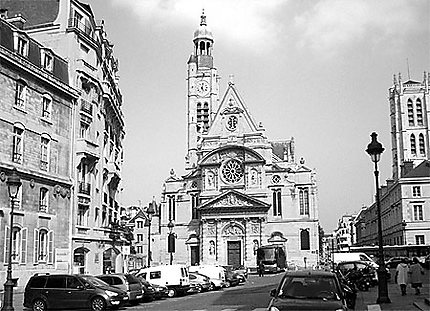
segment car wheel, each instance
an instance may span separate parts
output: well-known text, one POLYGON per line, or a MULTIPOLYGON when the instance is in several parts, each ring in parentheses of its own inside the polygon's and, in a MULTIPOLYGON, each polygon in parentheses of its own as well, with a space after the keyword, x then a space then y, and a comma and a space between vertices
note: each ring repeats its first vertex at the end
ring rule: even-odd
POLYGON ((106 308, 106 304, 105 300, 101 297, 96 297, 92 299, 91 304, 91 310, 94 311, 104 311, 106 308))
POLYGON ((47 307, 45 301, 41 299, 37 299, 33 302, 32 306, 32 310, 35 311, 43 311, 47 310, 47 307))
POLYGON ((229 282, 228 280, 225 284, 225 287, 228 288, 231 286, 230 280, 229 282))
POLYGON ((168 297, 171 298, 176 296, 177 294, 175 289, 171 288, 168 290, 168 297))

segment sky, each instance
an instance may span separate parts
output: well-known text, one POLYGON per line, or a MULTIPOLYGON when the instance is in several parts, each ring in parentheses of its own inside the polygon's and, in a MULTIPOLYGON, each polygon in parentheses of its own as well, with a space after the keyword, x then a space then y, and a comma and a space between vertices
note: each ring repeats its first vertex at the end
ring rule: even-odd
POLYGON ((430 1, 423 0, 202 0, 85 0, 91 5, 96 19, 105 21, 105 27, 119 61, 120 83, 124 101, 123 108, 126 125, 126 136, 124 143, 123 192, 120 199, 125 206, 141 204, 145 207, 154 197, 159 201, 163 183, 172 168, 179 174, 184 173, 184 158, 186 154, 186 85, 187 61, 193 49, 193 32, 199 27, 201 11, 204 7, 208 26, 214 34, 214 63, 221 78, 221 98, 225 91, 229 77, 233 73, 235 85, 257 123, 263 122, 268 140, 295 139, 296 159, 304 158, 306 165, 316 170, 317 174, 320 222, 326 232, 333 232, 341 215, 358 213, 361 207, 372 203, 375 190, 374 185, 373 164, 365 151, 373 130, 379 134, 378 139, 386 149, 379 162, 381 183, 391 176, 391 147, 388 90, 393 84, 393 75, 401 72, 404 82, 409 78, 422 82, 424 71, 430 71, 430 1))

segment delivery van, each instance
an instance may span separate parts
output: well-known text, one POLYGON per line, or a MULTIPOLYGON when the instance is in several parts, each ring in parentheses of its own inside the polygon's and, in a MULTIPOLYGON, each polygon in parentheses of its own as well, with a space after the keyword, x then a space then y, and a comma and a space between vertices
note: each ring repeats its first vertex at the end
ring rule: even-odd
POLYGON ((179 294, 183 294, 187 293, 190 288, 190 283, 189 279, 188 268, 184 265, 177 264, 173 265, 163 265, 145 268, 140 269, 136 276, 141 276, 149 282, 155 284, 165 286, 168 288, 168 297, 174 297, 179 294))
POLYGON ((366 253, 362 252, 335 252, 337 253, 333 253, 333 259, 335 263, 337 263, 347 261, 365 261, 372 265, 375 269, 378 268, 378 264, 373 261, 366 253))
POLYGON ((210 278, 210 281, 213 288, 218 289, 224 287, 226 287, 227 283, 226 284, 225 270, 222 266, 216 265, 200 265, 196 266, 191 266, 189 267, 189 271, 193 272, 197 272, 206 276, 210 278))

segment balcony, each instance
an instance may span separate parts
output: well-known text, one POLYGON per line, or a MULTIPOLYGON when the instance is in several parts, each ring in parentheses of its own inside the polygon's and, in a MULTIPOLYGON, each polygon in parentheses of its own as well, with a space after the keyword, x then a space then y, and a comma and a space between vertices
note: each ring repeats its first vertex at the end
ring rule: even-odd
POLYGON ((84 182, 79 182, 78 185, 78 193, 88 195, 92 194, 91 193, 91 184, 84 182))
POLYGON ((85 138, 78 138, 76 144, 76 150, 77 154, 82 154, 91 160, 97 161, 100 157, 99 150, 99 145, 95 142, 92 141, 85 138))

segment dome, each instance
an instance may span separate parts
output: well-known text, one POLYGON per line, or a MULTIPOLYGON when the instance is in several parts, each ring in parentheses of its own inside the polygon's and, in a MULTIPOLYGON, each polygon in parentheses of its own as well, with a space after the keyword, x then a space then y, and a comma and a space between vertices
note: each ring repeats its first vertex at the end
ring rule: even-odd
POLYGON ((205 39, 213 41, 213 37, 212 32, 207 26, 206 21, 206 17, 203 10, 201 17, 201 22, 199 27, 194 33, 194 41, 200 39, 205 39))

